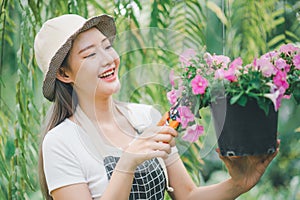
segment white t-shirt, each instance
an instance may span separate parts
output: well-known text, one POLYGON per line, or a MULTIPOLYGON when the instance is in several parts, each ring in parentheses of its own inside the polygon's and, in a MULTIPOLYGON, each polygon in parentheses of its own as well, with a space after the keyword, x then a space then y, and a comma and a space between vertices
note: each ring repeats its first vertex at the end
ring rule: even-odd
MULTIPOLYGON (((82 128, 67 118, 60 124, 48 132, 44 138, 42 151, 43 153, 44 171, 48 187, 50 193, 56 189, 65 186, 78 183, 85 183, 87 184, 93 198, 100 198, 107 186, 115 165, 122 153, 121 149, 110 147, 106 157, 102 159, 96 158, 84 140, 89 140, 89 138, 82 128)), ((164 170, 156 158, 144 163, 137 168, 131 194, 130 199, 147 199, 152 198, 159 199, 165 188, 166 183, 164 170), (137 188, 140 188, 139 182, 147 182, 145 187, 152 191, 147 191, 143 193, 134 191, 135 183, 137 188), (156 188, 150 186, 152 185, 158 186, 156 188), (146 170, 148 174, 144 174, 146 170)), ((138 125, 142 121, 149 121, 143 124, 146 126, 156 124, 159 119, 158 117, 156 109, 153 116, 153 107, 139 104, 127 104, 124 112, 124 106, 122 106, 123 112, 134 123, 138 125), (144 116, 140 116, 142 112, 144 116), (158 119, 153 119, 154 117, 158 119)), ((172 154, 177 152, 176 148, 172 148, 172 154)))

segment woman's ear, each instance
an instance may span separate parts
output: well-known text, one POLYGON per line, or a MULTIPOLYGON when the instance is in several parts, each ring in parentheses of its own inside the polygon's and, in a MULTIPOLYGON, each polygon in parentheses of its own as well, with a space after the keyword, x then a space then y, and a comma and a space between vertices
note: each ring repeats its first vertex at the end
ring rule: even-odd
POLYGON ((73 82, 69 75, 68 74, 67 70, 65 68, 61 67, 60 67, 57 72, 56 74, 56 78, 62 82, 65 83, 73 83, 73 82))

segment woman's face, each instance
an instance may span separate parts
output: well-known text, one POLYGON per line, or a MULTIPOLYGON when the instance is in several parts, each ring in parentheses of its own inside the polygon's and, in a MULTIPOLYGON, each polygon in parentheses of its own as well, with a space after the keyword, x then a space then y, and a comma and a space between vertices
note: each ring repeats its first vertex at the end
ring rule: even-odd
POLYGON ((118 69, 120 61, 118 55, 111 45, 107 37, 102 34, 97 28, 92 28, 88 30, 79 34, 74 41, 73 45, 68 58, 69 69, 67 72, 67 74, 73 84, 73 86, 77 93, 80 98, 94 98, 95 96, 100 97, 107 97, 118 91, 120 87, 120 83, 118 77, 118 69))

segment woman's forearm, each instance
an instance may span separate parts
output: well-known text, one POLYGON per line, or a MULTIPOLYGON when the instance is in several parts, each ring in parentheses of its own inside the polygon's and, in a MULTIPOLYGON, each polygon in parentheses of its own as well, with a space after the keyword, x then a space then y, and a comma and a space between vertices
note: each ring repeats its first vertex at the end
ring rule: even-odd
POLYGON ((130 190, 131 192, 131 187, 133 179, 133 174, 129 174, 118 171, 114 171, 108 186, 101 198, 101 200, 124 200, 129 198, 130 190))
POLYGON ((188 199, 191 200, 205 199, 206 200, 233 200, 243 193, 241 189, 236 185, 235 185, 231 179, 229 179, 225 181, 217 184, 206 186, 202 186, 195 189, 189 194, 188 199))
POLYGON ((245 191, 238 184, 234 182, 231 178, 227 180, 214 185, 197 187, 190 177, 178 155, 178 159, 171 164, 167 166, 170 184, 174 188, 174 192, 170 193, 173 198, 177 200, 196 200, 200 199, 209 200, 231 200, 236 198, 245 191))
POLYGON ((135 167, 128 167, 131 166, 125 159, 121 157, 115 168, 108 185, 106 189, 101 198, 101 200, 128 200, 133 182, 134 174, 135 167))

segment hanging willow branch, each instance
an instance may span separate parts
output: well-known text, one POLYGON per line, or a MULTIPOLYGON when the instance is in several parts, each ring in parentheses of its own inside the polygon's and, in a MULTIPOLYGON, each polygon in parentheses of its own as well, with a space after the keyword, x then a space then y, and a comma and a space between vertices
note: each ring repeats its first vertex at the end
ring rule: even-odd
POLYGON ((2 84, 3 86, 2 78, 4 59, 4 46, 5 40, 6 22, 6 8, 8 0, 4 0, 1 5, 0 18, 1 19, 3 14, 2 26, 1 41, 2 46, 1 44, 0 64, 0 108, 2 108, 2 84))

